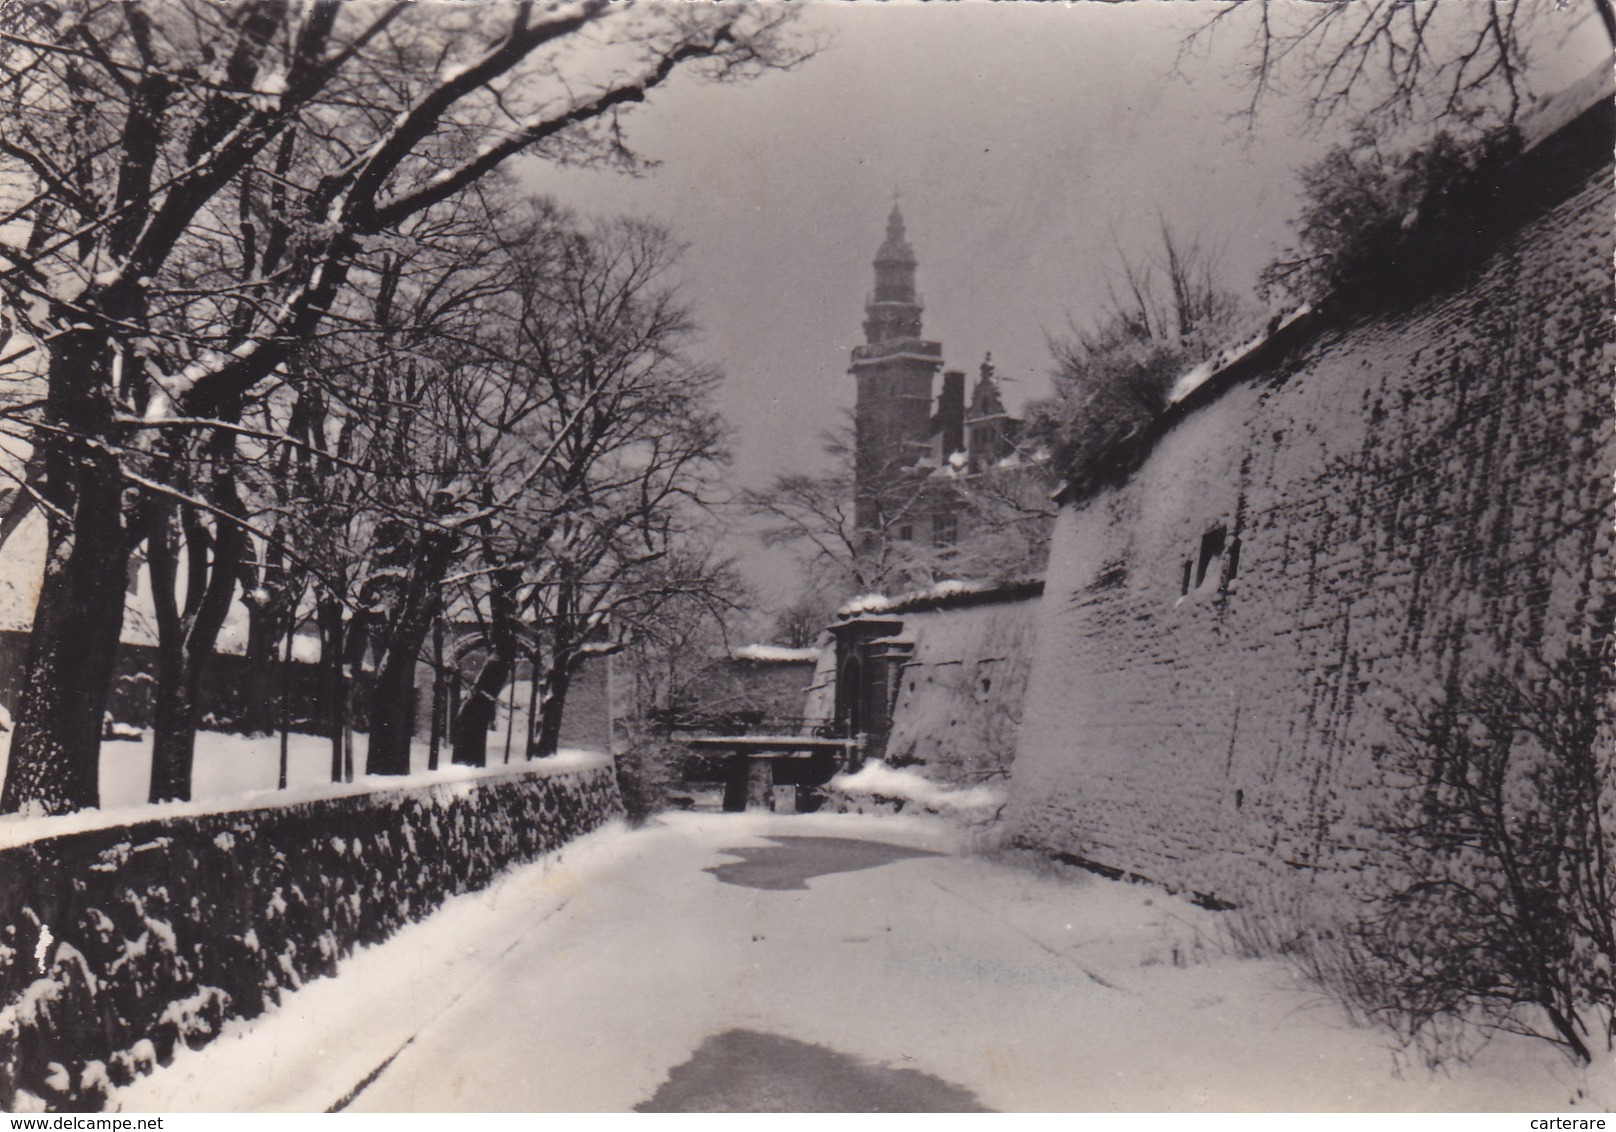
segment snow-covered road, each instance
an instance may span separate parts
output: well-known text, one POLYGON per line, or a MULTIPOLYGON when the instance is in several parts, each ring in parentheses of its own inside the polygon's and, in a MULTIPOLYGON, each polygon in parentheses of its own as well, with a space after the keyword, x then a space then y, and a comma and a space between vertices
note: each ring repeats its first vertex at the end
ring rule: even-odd
POLYGON ((1380 1033, 1352 1028, 1337 1009, 1275 964, 1235 958, 1222 946, 1216 915, 1153 890, 1066 870, 1042 873, 963 852, 949 827, 920 820, 870 817, 678 814, 638 831, 604 829, 348 959, 337 977, 310 984, 274 1011, 115 1094, 111 1105, 129 1111, 294 1109, 617 1111, 639 1108, 1123 1110, 1564 1109, 1580 1081, 1548 1048, 1505 1038, 1441 1077, 1407 1066, 1399 1077, 1380 1033))

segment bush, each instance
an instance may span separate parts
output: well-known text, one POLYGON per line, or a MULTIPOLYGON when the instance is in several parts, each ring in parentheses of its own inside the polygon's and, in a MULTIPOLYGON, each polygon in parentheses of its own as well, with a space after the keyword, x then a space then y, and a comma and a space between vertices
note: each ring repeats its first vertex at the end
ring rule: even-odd
POLYGON ((627 818, 632 826, 642 825, 649 817, 668 808, 670 796, 682 785, 682 764, 687 755, 684 746, 652 731, 635 737, 630 746, 615 758, 617 779, 627 818))
POLYGON ((1120 264, 1105 273, 1110 302, 1085 329, 1073 323, 1066 334, 1050 337, 1054 365, 1054 397, 1028 405, 1027 438, 1050 453, 1057 474, 1082 491, 1116 481, 1135 469, 1145 450, 1138 441, 1167 406, 1173 386, 1184 372, 1233 338, 1251 320, 1245 302, 1219 284, 1218 255, 1195 240, 1185 240, 1163 222, 1157 248, 1141 256, 1122 256, 1120 264))
POLYGON ((1580 1063, 1591 1061, 1590 1041, 1601 1035, 1608 1048, 1616 1036, 1616 891, 1611 864, 1616 845, 1611 822, 1616 793, 1609 745, 1601 742, 1605 666, 1598 656, 1578 653, 1529 677, 1489 672, 1410 714, 1399 743, 1382 755, 1390 797, 1379 829, 1386 848, 1369 869, 1367 903, 1342 933, 1321 932, 1288 949, 1337 976, 1324 981, 1365 1014, 1382 1019, 1437 1060, 1475 1026, 1538 1037, 1558 1045, 1580 1063))
POLYGON ((1050 451, 1057 472, 1080 488, 1121 480, 1135 468, 1142 452, 1136 442, 1167 405, 1169 392, 1182 371, 1191 363, 1183 349, 1157 342, 1131 341, 1087 356, 1080 365, 1067 365, 1055 376, 1056 396, 1028 405, 1028 437, 1050 451))
POLYGON ((1284 258, 1268 266, 1259 278, 1265 298, 1281 292, 1294 299, 1362 310, 1406 305, 1479 263, 1503 229, 1503 202, 1498 169, 1520 150, 1520 135, 1511 126, 1493 131, 1466 145, 1441 131, 1425 145, 1398 153, 1384 152, 1370 128, 1360 126, 1351 144, 1336 147, 1301 174, 1306 204, 1298 221, 1299 249, 1288 249, 1284 258))

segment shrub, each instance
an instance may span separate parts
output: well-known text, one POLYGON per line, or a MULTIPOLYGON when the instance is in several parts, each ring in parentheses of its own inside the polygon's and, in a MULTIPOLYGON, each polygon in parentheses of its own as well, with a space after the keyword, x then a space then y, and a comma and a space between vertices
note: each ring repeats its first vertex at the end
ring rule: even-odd
POLYGON ((627 818, 631 825, 640 826, 650 817, 668 807, 670 796, 681 783, 681 768, 686 754, 684 746, 654 732, 648 731, 635 737, 627 749, 615 758, 617 779, 627 818))
POLYGON ((1297 300, 1363 310, 1406 305, 1479 263, 1502 229, 1503 202, 1498 169, 1520 150, 1520 135, 1511 126, 1495 130, 1466 145, 1442 131, 1424 145, 1401 152, 1386 152, 1368 127, 1360 126, 1350 144, 1336 147, 1301 173, 1305 202, 1296 233, 1300 244, 1264 270, 1259 281, 1265 298, 1281 292, 1297 300))
POLYGON ((1616 848, 1611 821, 1616 795, 1608 733, 1602 734, 1606 658, 1580 651, 1532 676, 1485 673, 1404 721, 1402 741, 1383 756, 1392 798, 1381 823, 1387 852, 1373 873, 1377 890, 1345 943, 1360 974, 1354 992, 1368 1013, 1384 1018, 1411 1040, 1438 1043, 1460 1022, 1544 1038, 1584 1064, 1591 1060, 1590 1039, 1616 1037, 1616 903, 1611 864, 1616 848))
POLYGON ((1236 335, 1251 319, 1245 303, 1219 283, 1218 255, 1195 240, 1185 240, 1163 222, 1157 248, 1142 256, 1122 256, 1119 265, 1105 272, 1110 302, 1084 329, 1073 323, 1066 334, 1050 337, 1054 364, 1054 397, 1028 405, 1027 439, 1050 453, 1056 472, 1081 491, 1121 479, 1134 469, 1145 450, 1138 441, 1169 403, 1169 396, 1179 376, 1236 335))
POLYGON ((1059 474, 1081 488, 1120 480, 1135 468, 1140 454, 1136 441, 1167 405, 1169 390, 1191 359, 1180 347, 1146 340, 1133 340, 1090 353, 1078 364, 1066 364, 1055 378, 1056 396, 1028 405, 1028 436, 1049 450, 1059 474))

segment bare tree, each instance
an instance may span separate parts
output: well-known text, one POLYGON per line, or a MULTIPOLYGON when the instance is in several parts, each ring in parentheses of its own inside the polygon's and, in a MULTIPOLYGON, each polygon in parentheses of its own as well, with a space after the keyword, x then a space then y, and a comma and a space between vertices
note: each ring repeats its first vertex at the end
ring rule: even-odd
POLYGON ((1295 92, 1315 121, 1346 114, 1402 121, 1420 116, 1455 121, 1480 114, 1511 122, 1530 97, 1530 46, 1538 26, 1555 20, 1560 26, 1596 15, 1609 41, 1616 45, 1616 4, 1611 0, 1583 0, 1572 6, 1525 3, 1474 3, 1445 0, 1414 4, 1393 0, 1328 0, 1307 4, 1272 3, 1267 0, 1228 1, 1185 43, 1184 56, 1203 50, 1220 30, 1234 30, 1248 37, 1247 62, 1241 66, 1251 89, 1246 114, 1253 117, 1269 101, 1295 92))
POLYGON ((17 324, 5 360, 19 378, 44 384, 44 396, 8 409, 10 425, 35 446, 36 458, 12 501, 41 508, 49 524, 47 558, 1 809, 60 811, 94 803, 101 712, 110 685, 129 553, 148 529, 139 509, 155 496, 214 508, 171 482, 162 421, 190 421, 200 432, 238 420, 259 382, 290 377, 289 359, 328 317, 365 245, 466 190, 520 151, 557 159, 631 161, 617 117, 687 64, 714 78, 736 78, 804 57, 780 32, 786 13, 775 7, 632 6, 585 0, 541 11, 526 3, 462 8, 258 0, 224 7, 188 0, 155 4, 83 2, 11 6, 0 34, 6 65, 0 86, 7 126, 0 156, 10 193, 0 227, 23 234, 1 248, 0 289, 17 324), (266 208, 280 219, 265 232, 256 222, 266 208))
POLYGON ((823 587, 810 585, 795 599, 774 615, 772 631, 774 642, 784 646, 794 648, 805 648, 815 645, 834 615, 838 602, 835 596, 823 587))
POLYGON ((507 281, 515 304, 507 362, 475 428, 480 431, 463 446, 479 454, 485 504, 465 527, 477 550, 462 587, 465 604, 479 613, 484 658, 457 723, 456 761, 484 762, 483 739, 499 698, 525 654, 534 667, 539 707, 532 753, 553 754, 570 679, 590 649, 662 597, 703 585, 702 579, 668 572, 665 564, 696 534, 717 467, 725 460, 724 427, 709 401, 719 374, 686 356, 695 328, 670 279, 680 250, 665 230, 647 222, 615 219, 585 227, 569 221, 511 242, 507 281))
POLYGON ((699 578, 699 586, 663 588, 646 596, 650 599, 626 612, 614 635, 622 646, 617 666, 627 688, 625 716, 619 721, 618 781, 630 819, 637 822, 666 805, 669 795, 683 784, 683 770, 690 748, 672 738, 673 727, 688 720, 715 657, 728 656, 735 638, 737 620, 744 616, 749 594, 731 563, 717 558, 709 547, 683 547, 658 567, 670 580, 699 578))
POLYGON ((766 488, 743 490, 738 499, 743 510, 760 522, 760 536, 765 545, 797 547, 802 564, 816 586, 845 595, 911 588, 931 581, 940 572, 936 550, 912 537, 918 525, 930 519, 937 493, 923 472, 901 461, 858 469, 859 444, 850 427, 825 436, 825 450, 832 464, 822 473, 781 472, 766 488))
POLYGON ((1050 456, 1035 439, 1023 443, 1017 464, 962 476, 953 481, 952 505, 957 511, 956 525, 963 534, 952 548, 949 567, 956 576, 1002 583, 1042 574, 1048 562, 1049 540, 1058 510, 1051 497, 1058 484, 1050 456))

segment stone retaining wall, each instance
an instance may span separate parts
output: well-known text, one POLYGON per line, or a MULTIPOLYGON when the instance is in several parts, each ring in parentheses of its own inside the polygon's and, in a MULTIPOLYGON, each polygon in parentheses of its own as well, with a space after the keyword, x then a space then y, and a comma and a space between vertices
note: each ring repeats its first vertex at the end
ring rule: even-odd
POLYGON ((44 839, 0 850, 0 1109, 96 1110, 108 1088, 169 1059, 177 1043, 205 1045, 228 1017, 256 1017, 286 991, 334 970, 341 957, 433 912, 447 897, 481 887, 503 869, 554 849, 622 812, 612 768, 606 762, 553 774, 540 767, 433 785, 324 799, 265 809, 168 818, 44 839))

